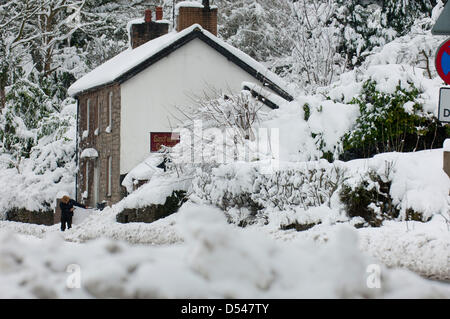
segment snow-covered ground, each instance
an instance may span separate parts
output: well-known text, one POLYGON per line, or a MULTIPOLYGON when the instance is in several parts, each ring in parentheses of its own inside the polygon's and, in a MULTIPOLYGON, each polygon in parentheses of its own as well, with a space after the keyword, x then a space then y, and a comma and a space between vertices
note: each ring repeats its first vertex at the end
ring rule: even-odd
POLYGON ((184 240, 181 244, 153 246, 132 245, 109 239, 101 239, 82 244, 66 243, 59 233, 49 234, 42 239, 14 234, 3 227, 0 233, 0 288, 0 297, 21 298, 49 297, 72 298, 138 297, 145 298, 327 298, 450 298, 450 285, 426 280, 407 270, 390 269, 358 250, 358 232, 346 225, 337 226, 333 232, 328 232, 326 242, 303 240, 278 241, 257 229, 244 229, 228 224, 220 210, 211 208, 188 204, 177 214, 176 231, 184 240))

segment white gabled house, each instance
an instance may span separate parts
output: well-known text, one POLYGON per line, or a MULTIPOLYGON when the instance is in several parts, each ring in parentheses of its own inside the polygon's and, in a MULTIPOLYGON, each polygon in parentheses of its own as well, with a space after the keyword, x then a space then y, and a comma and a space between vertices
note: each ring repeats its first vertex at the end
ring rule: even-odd
POLYGON ((151 152, 156 150, 155 145, 165 144, 172 145, 177 142, 170 139, 172 127, 176 126, 178 106, 192 104, 191 95, 200 95, 205 91, 210 90, 239 92, 243 89, 251 90, 255 97, 260 97, 255 87, 264 87, 264 92, 271 92, 277 99, 264 99, 268 107, 275 108, 274 100, 281 99, 291 101, 293 97, 286 88, 286 83, 248 55, 229 45, 217 37, 217 8, 210 6, 207 0, 203 4, 184 1, 177 6, 176 29, 169 33, 169 23, 162 19, 162 9, 158 7, 156 11, 156 21, 152 21, 151 11, 146 10, 144 19, 138 20, 130 25, 130 43, 132 47, 101 65, 74 83, 69 89, 69 94, 78 100, 78 154, 79 172, 77 176, 77 199, 82 200, 91 207, 102 201, 112 204, 118 201, 126 194, 120 183, 128 172, 148 157, 151 152))

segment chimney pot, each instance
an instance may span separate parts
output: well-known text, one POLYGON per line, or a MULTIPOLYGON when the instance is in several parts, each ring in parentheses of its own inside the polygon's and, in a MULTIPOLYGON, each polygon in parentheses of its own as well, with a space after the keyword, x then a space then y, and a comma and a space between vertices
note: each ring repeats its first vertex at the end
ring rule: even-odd
POLYGON ((152 11, 148 9, 146 10, 145 11, 145 21, 146 23, 150 23, 152 20, 152 11))
POLYGON ((152 10, 145 10, 145 15, 144 22, 140 21, 132 24, 129 33, 131 48, 134 49, 147 42, 164 35, 168 33, 169 26, 169 22, 163 23, 152 22, 152 10))
POLYGON ((158 21, 163 19, 163 8, 161 7, 156 7, 156 20, 158 21))
POLYGON ((204 9, 208 9, 209 11, 210 7, 210 1, 208 0, 203 0, 203 3, 202 3, 204 7, 204 9))

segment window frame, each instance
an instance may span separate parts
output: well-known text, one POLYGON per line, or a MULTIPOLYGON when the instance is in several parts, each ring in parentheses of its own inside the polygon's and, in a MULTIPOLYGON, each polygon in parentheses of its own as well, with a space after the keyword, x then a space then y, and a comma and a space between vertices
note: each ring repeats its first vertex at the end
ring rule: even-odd
POLYGON ((89 132, 90 126, 90 114, 91 102, 90 98, 87 99, 86 112, 86 131, 89 132))
POLYGON ((113 106, 112 108, 113 102, 113 91, 111 91, 109 92, 108 109, 108 127, 110 128, 110 132, 112 129, 112 114, 113 106))
POLYGON ((85 167, 85 189, 87 196, 86 198, 89 198, 89 168, 90 170, 89 160, 86 160, 85 167))
POLYGON ((101 98, 99 97, 97 97, 97 126, 98 134, 100 133, 101 123, 101 107, 102 103, 101 102, 101 98))
POLYGON ((112 156, 108 156, 107 171, 107 192, 106 196, 111 197, 112 195, 112 156))

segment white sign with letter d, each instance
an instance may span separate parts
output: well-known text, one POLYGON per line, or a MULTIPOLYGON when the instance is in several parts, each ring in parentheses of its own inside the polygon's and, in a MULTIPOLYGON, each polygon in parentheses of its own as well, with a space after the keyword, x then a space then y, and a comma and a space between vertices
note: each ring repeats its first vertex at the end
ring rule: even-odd
POLYGON ((443 122, 450 123, 450 87, 442 87, 441 89, 440 87, 439 103, 439 107, 438 111, 439 111, 438 117, 439 121, 443 122))

